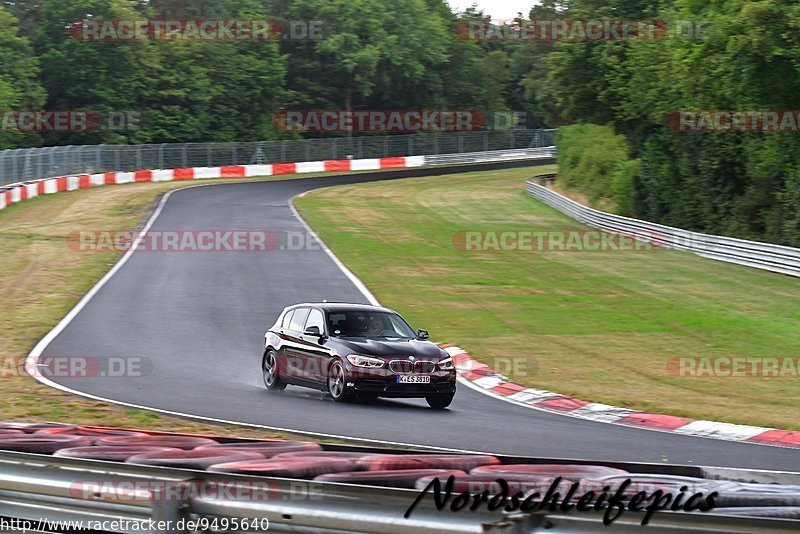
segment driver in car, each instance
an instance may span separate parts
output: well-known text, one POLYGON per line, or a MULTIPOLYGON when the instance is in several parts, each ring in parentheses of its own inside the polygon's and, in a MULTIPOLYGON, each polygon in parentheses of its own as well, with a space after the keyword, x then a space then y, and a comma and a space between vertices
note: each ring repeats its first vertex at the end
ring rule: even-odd
POLYGON ((380 336, 384 330, 382 322, 378 317, 372 316, 369 321, 367 329, 366 334, 370 336, 380 336))

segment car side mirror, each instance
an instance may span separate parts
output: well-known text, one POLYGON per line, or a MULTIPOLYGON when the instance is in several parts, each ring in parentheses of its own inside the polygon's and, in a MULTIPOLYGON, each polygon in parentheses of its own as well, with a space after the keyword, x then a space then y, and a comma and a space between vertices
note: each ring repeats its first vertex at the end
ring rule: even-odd
POLYGON ((417 338, 421 340, 428 340, 430 336, 429 335, 428 331, 426 330, 419 329, 417 332, 417 338))
POLYGON ((309 336, 321 337, 321 332, 319 327, 317 326, 310 326, 305 330, 304 335, 309 336))

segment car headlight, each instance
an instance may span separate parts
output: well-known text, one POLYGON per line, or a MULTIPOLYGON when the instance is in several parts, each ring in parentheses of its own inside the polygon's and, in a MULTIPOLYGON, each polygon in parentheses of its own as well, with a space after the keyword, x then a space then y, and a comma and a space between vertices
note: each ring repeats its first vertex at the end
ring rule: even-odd
POLYGON ((372 368, 379 368, 384 366, 384 361, 380 359, 359 355, 349 355, 345 358, 353 365, 357 367, 372 368))
POLYGON ((439 369, 444 370, 450 370, 454 368, 454 364, 452 358, 453 357, 448 357, 439 361, 437 365, 438 365, 439 369))

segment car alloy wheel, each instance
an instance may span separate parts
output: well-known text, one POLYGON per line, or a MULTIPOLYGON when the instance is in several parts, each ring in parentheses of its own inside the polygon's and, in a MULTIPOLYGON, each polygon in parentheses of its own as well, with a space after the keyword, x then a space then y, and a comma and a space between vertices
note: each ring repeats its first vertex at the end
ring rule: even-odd
POLYGON ((267 389, 270 390, 277 391, 285 389, 286 385, 280 378, 278 374, 278 370, 277 355, 274 350, 269 350, 264 355, 262 367, 264 383, 267 389))
POLYGON ((334 401, 339 402, 345 401, 349 398, 350 394, 345 382, 346 378, 344 369, 340 361, 336 361, 331 366, 328 378, 328 390, 334 401))

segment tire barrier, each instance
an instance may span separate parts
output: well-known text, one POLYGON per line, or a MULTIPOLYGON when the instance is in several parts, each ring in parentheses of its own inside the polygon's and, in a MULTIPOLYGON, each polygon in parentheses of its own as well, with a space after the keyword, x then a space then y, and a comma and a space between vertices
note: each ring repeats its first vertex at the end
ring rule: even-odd
POLYGON ((358 460, 369 457, 381 455, 377 453, 344 452, 336 451, 328 451, 320 450, 318 451, 300 451, 280 453, 271 458, 276 460, 283 459, 303 458, 307 459, 314 458, 320 458, 324 459, 331 458, 338 458, 343 459, 358 460))
POLYGON ((137 446, 139 445, 168 447, 189 450, 196 448, 203 445, 213 445, 219 443, 212 439, 199 437, 176 435, 147 435, 145 436, 115 436, 107 437, 95 440, 95 445, 110 446, 137 446))
POLYGON ((199 450, 179 450, 164 452, 154 452, 135 455, 128 458, 125 463, 155 466, 204 470, 215 464, 263 460, 264 456, 257 452, 233 451, 222 449, 211 449, 199 450))
POLYGON ((625 491, 625 495, 632 495, 640 491, 652 492, 658 490, 665 492, 679 492, 681 487, 686 486, 690 492, 701 491, 701 492, 718 490, 715 481, 692 477, 656 474, 638 474, 630 474, 585 478, 580 482, 589 489, 596 490, 609 486, 614 492, 624 482, 630 479, 631 483, 625 491))
POLYGON ((87 446, 91 445, 93 439, 83 436, 57 435, 50 436, 25 434, 15 435, 4 435, 0 436, 0 450, 33 453, 50 454, 60 449, 87 446))
POLYGON ((0 422, 0 429, 11 429, 20 430, 26 433, 34 433, 40 430, 55 428, 74 428, 76 425, 65 425, 54 423, 37 423, 33 424, 13 422, 0 422))
POLYGON ((544 477, 560 477, 576 481, 583 478, 594 479, 618 475, 628 475, 627 471, 620 469, 602 466, 569 464, 508 464, 506 465, 490 465, 477 467, 471 470, 469 474, 489 474, 503 477, 508 475, 521 474, 537 475, 544 477))
POLYGON ((399 469, 397 470, 363 471, 332 473, 317 476, 313 480, 321 482, 333 482, 402 488, 414 488, 417 481, 423 477, 434 478, 439 477, 444 483, 450 475, 459 476, 466 475, 465 471, 441 469, 399 469))
POLYGON ((306 459, 299 458, 293 459, 277 460, 271 459, 226 463, 210 466, 207 471, 226 473, 308 479, 324 474, 351 471, 353 470, 354 464, 352 460, 339 458, 332 458, 328 459, 318 458, 306 459))
POLYGON ((262 458, 269 458, 281 453, 300 452, 306 451, 319 453, 322 452, 322 448, 319 444, 311 442, 290 441, 282 440, 266 440, 262 442, 254 442, 202 445, 195 449, 200 450, 213 449, 226 450, 232 452, 246 451, 259 453, 262 458))
POLYGON ((428 455, 424 454, 390 455, 379 455, 361 459, 355 464, 368 471, 406 470, 419 469, 447 469, 469 471, 480 466, 497 465, 501 463, 496 457, 488 455, 442 455, 434 454, 428 455))
POLYGON ((182 450, 168 447, 146 446, 89 446, 87 447, 66 448, 56 451, 53 455, 59 457, 112 461, 123 462, 132 456, 140 454, 151 453, 164 453, 182 450))
POLYGON ((148 436, 147 433, 128 430, 94 427, 78 426, 76 427, 57 427, 42 429, 35 432, 37 434, 64 435, 75 435, 100 437, 111 436, 133 436, 135 437, 148 436))
MULTIPOLYGON (((466 491, 473 493, 482 493, 487 490, 491 495, 501 493, 501 488, 496 479, 501 478, 507 482, 510 493, 520 492, 527 494, 532 491, 543 493, 549 489, 556 477, 550 476, 545 477, 527 474, 507 474, 503 475, 483 474, 467 474, 460 476, 456 476, 453 492, 458 493, 466 491)), ((442 489, 447 481, 447 476, 427 476, 417 480, 414 487, 421 490, 428 486, 434 478, 439 478, 442 489)), ((557 490, 563 495, 567 493, 573 481, 563 479, 557 490)))

